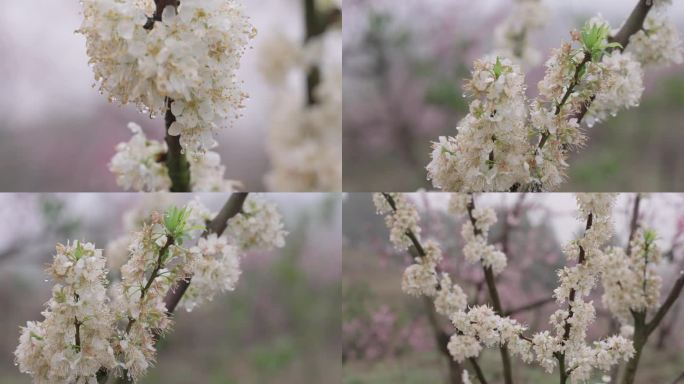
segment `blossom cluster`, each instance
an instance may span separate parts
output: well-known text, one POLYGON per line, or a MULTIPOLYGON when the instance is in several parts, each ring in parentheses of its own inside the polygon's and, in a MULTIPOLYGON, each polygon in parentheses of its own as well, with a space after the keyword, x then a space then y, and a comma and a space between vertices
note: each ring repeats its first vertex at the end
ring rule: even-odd
MULTIPOLYGON (((545 65, 545 75, 538 85, 539 95, 528 103, 525 96, 524 77, 517 66, 510 64, 509 58, 519 58, 520 54, 510 54, 475 61, 471 78, 464 86, 466 93, 473 97, 468 115, 458 123, 456 137, 441 137, 433 146, 431 161, 427 166, 428 178, 437 189, 459 192, 525 190, 537 191, 556 189, 563 182, 568 166, 569 152, 586 144, 586 136, 580 126, 583 118, 586 125, 590 127, 623 109, 638 106, 644 90, 642 66, 654 64, 682 63, 682 45, 677 30, 663 15, 667 1, 656 2, 653 12, 646 18, 643 28, 632 36, 626 49, 610 39, 610 24, 598 16, 588 21, 582 29, 571 33, 572 40, 553 50, 545 65)), ((537 15, 540 11, 534 1, 524 1, 518 5, 530 19, 520 18, 520 24, 505 23, 503 27, 508 31, 503 35, 520 39, 528 26, 536 26, 537 15)))
POLYGON ((266 177, 266 183, 271 189, 305 191, 310 190, 341 191, 342 87, 341 46, 341 32, 333 29, 318 36, 312 37, 303 45, 294 42, 288 37, 282 34, 275 36, 263 46, 262 52, 261 69, 266 79, 279 89, 274 110, 268 142, 268 150, 272 160, 273 168, 266 177), (310 91, 302 87, 303 82, 298 75, 296 85, 286 82, 295 74, 305 76, 312 71, 317 71, 320 75, 320 82, 310 91))
POLYGON ((241 57, 255 32, 237 0, 183 0, 178 7, 169 6, 152 14, 152 0, 83 0, 83 22, 78 32, 86 37, 87 53, 101 92, 108 94, 110 99, 123 104, 134 103, 143 112, 154 116, 165 112, 169 106, 176 119, 169 129, 170 135, 180 135, 180 143, 187 153, 198 155, 216 145, 211 133, 227 119, 236 117, 246 95, 241 91, 235 75, 241 57))
POLYGON ((454 137, 440 137, 439 142, 433 143, 432 160, 427 166, 428 176, 434 186, 445 190, 467 192, 489 190, 506 191, 514 185, 527 183, 529 178, 529 153, 528 134, 526 126, 525 83, 520 68, 509 60, 495 57, 475 61, 471 79, 464 86, 467 93, 474 98, 469 107, 469 113, 462 119, 457 127, 458 134, 454 137))
MULTIPOLYGON (((587 296, 599 274, 606 269, 602 267, 603 256, 601 248, 611 236, 611 214, 614 196, 609 194, 581 194, 577 196, 580 213, 588 222, 584 237, 570 243, 564 250, 570 260, 578 261, 575 267, 563 269, 559 274, 560 285, 555 294, 559 303, 568 303, 568 308, 556 311, 550 318, 551 331, 547 330, 539 332, 530 337, 525 336, 528 327, 509 317, 502 316, 486 304, 468 307, 466 295, 461 287, 453 283, 446 273, 439 274, 438 267, 442 257, 438 243, 431 241, 424 242, 423 251, 406 270, 402 282, 402 291, 413 296, 426 296, 434 301, 436 312, 449 317, 456 331, 450 338, 447 348, 451 356, 458 362, 477 357, 484 347, 506 346, 510 352, 528 363, 535 361, 548 372, 552 372, 561 357, 571 383, 579 383, 591 379, 594 370, 608 371, 621 360, 628 360, 634 353, 632 341, 625 337, 616 335, 587 344, 586 339, 587 326, 594 320, 595 312, 592 302, 586 302, 582 298, 587 296), (595 266, 594 270, 584 266, 595 266)), ((468 214, 476 224, 468 222, 463 226, 472 234, 477 227, 485 234, 497 218, 491 209, 474 209, 470 195, 454 194, 449 203, 449 211, 460 215, 468 214)), ((379 214, 386 214, 387 223, 393 234, 395 221, 391 215, 414 216, 415 209, 403 194, 375 194, 373 198, 379 214)), ((410 222, 411 233, 420 232, 416 215, 416 219, 410 222)), ((410 235, 405 224, 396 228, 396 234, 410 235)), ((403 246, 406 242, 400 239, 393 239, 392 243, 398 243, 403 246)), ((487 248, 486 240, 480 247, 487 248)))
POLYGON ((638 229, 629 245, 627 255, 623 248, 617 247, 609 248, 604 255, 602 263, 602 269, 601 281, 604 291, 602 299, 604 305, 622 324, 629 324, 632 319, 632 312, 644 313, 657 307, 659 303, 662 280, 654 269, 662 260, 660 248, 654 243, 655 233, 649 230, 638 229))
POLYGON ((101 251, 91 243, 76 241, 71 244, 57 246, 53 262, 48 270, 55 282, 51 297, 42 313, 44 320, 36 322, 29 321, 22 329, 15 355, 20 371, 32 374, 35 383, 92 383, 101 367, 112 369, 117 366, 114 350, 110 344, 115 317, 109 306, 109 300, 106 293, 106 279, 105 260, 101 251))
MULTIPOLYGON (((129 142, 119 143, 116 148, 116 152, 109 165, 110 171, 116 175, 117 184, 127 190, 152 192, 169 191, 172 185, 167 168, 163 161, 168 151, 166 143, 147 138, 140 126, 134 123, 129 123, 128 127, 134 134, 129 142)), ((190 173, 190 181, 193 192, 231 192, 241 187, 241 183, 233 180, 224 179, 225 167, 221 163, 220 155, 212 151, 206 151, 202 157, 192 156, 188 158, 190 173)))
POLYGON ((559 286, 553 293, 558 303, 567 303, 567 309, 559 309, 550 316, 552 332, 546 331, 535 334, 533 340, 535 347, 536 359, 549 373, 556 365, 557 354, 562 357, 572 383, 584 382, 590 379, 594 369, 608 371, 621 360, 627 361, 635 353, 631 340, 617 334, 590 344, 586 342, 587 328, 595 320, 595 309, 592 301, 584 301, 585 297, 589 296, 603 268, 603 253, 602 248, 612 235, 611 215, 615 196, 611 194, 577 194, 577 200, 581 219, 585 220, 585 232, 580 239, 572 241, 562 249, 568 259, 577 263, 571 267, 565 267, 558 272, 559 286))
POLYGON ((529 44, 529 35, 532 30, 544 28, 549 18, 549 9, 539 0, 516 0, 512 9, 505 19, 494 31, 494 54, 500 56, 509 58, 524 68, 530 67, 538 64, 541 59, 541 54, 529 44))
POLYGON ((463 223, 461 234, 465 242, 463 252, 465 260, 471 263, 481 263, 483 267, 491 269, 494 275, 500 274, 505 268, 507 264, 507 259, 505 254, 499 250, 493 245, 488 243, 488 234, 491 227, 497 220, 496 213, 491 207, 479 207, 473 208, 469 207, 473 198, 472 196, 460 194, 453 194, 450 199, 449 207, 451 213, 458 216, 467 215, 473 218, 463 223))
POLYGON ((163 215, 154 211, 147 216, 139 207, 126 216, 128 226, 136 231, 115 241, 116 245, 107 247, 117 260, 109 265, 120 265, 120 280, 110 283, 107 278, 106 263, 103 253, 90 243, 76 242, 72 245, 59 245, 52 265, 49 270, 56 282, 52 297, 43 313, 44 322, 28 322, 22 333, 15 355, 21 371, 30 374, 36 383, 95 383, 98 372, 127 377, 135 383, 154 362, 157 336, 169 330, 172 322, 165 302, 166 294, 182 279, 193 277, 180 304, 189 311, 199 304, 213 299, 218 293, 234 290, 241 274, 240 259, 248 249, 279 247, 285 245, 280 214, 274 206, 258 198, 254 201, 248 198, 245 211, 237 216, 250 216, 229 225, 235 230, 222 234, 205 234, 205 225, 213 215, 198 199, 181 208, 170 207, 163 215), (122 266, 118 260, 124 248, 126 261, 122 266), (246 229, 246 225, 254 225, 254 229, 246 229))
POLYGON ((644 22, 643 28, 630 37, 629 44, 626 49, 627 52, 631 52, 644 66, 664 66, 670 64, 679 64, 683 63, 684 48, 678 32, 674 24, 666 17, 665 12, 661 10, 666 2, 660 1, 661 5, 655 4, 656 10, 648 15, 644 22))
POLYGON ((378 214, 386 214, 385 221, 387 226, 390 230, 390 240, 397 250, 407 250, 413 243, 406 233, 410 232, 418 239, 420 239, 419 215, 415 207, 404 194, 397 193, 381 194, 377 193, 373 195, 373 200, 378 214), (389 205, 387 197, 392 199, 394 206, 389 205))

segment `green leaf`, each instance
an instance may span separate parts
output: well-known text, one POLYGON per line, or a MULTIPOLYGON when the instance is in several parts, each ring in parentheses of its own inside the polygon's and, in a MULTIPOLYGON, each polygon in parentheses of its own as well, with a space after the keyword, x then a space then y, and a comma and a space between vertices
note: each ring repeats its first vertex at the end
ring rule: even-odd
POLYGON ((657 236, 656 232, 653 230, 646 230, 644 233, 644 240, 647 245, 650 244, 651 244, 656 240, 657 236))
POLYGON ((85 250, 81 242, 77 240, 76 245, 76 246, 73 252, 73 257, 74 255, 75 260, 79 260, 81 258, 85 255, 85 250))
POLYGON ((501 62, 499 57, 497 55, 495 66, 494 64, 493 71, 494 75, 496 79, 497 79, 503 74, 505 69, 501 62))

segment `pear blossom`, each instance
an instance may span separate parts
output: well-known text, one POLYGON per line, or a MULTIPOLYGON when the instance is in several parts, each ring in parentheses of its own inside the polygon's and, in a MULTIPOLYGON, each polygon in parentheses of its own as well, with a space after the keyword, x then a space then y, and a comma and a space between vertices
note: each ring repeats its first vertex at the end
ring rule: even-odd
MULTIPOLYGON (((168 151, 166 143, 148 139, 138 124, 128 123, 133 135, 129 142, 119 143, 116 148, 117 152, 110 163, 110 169, 117 177, 117 184, 127 190, 154 192, 169 191, 172 184, 167 168, 163 161, 168 151)), ((212 151, 206 151, 203 156, 192 156, 188 158, 192 190, 198 192, 232 192, 243 187, 239 181, 224 179, 225 167, 221 163, 220 155, 212 151)))
POLYGON ((268 140, 268 150, 272 160, 273 168, 266 176, 265 181, 269 188, 276 190, 305 191, 315 190, 338 191, 342 190, 342 153, 341 149, 342 127, 342 85, 341 32, 330 29, 321 35, 308 39, 303 47, 294 47, 287 37, 282 36, 277 39, 280 43, 276 49, 271 43, 263 48, 269 57, 278 54, 279 58, 270 64, 262 64, 264 76, 279 87, 268 140), (320 81, 314 88, 310 96, 298 81, 296 90, 283 81, 291 73, 307 73, 314 69, 319 70, 320 81))
POLYGON ((169 131, 173 135, 181 135, 180 142, 186 152, 199 156, 215 144, 211 133, 227 119, 236 118, 246 96, 241 90, 235 76, 242 55, 255 32, 237 0, 189 0, 181 2, 177 9, 168 6, 161 14, 161 21, 149 20, 150 3, 133 0, 83 0, 84 20, 78 32, 85 36, 88 55, 100 90, 108 95, 110 100, 123 104, 134 103, 142 112, 154 115, 162 114, 170 106, 176 118, 169 131))
POLYGON ((516 0, 510 12, 502 23, 495 28, 494 33, 494 54, 509 58, 524 68, 536 65, 541 61, 541 53, 529 45, 529 35, 533 30, 542 28, 546 25, 549 18, 549 9, 539 0, 516 0))
MULTIPOLYGON (((285 233, 276 208, 261 200, 247 206, 242 215, 249 215, 251 219, 234 225, 230 235, 204 234, 204 225, 213 214, 197 199, 182 208, 170 207, 163 214, 138 207, 125 214, 124 226, 132 232, 119 238, 107 250, 116 253, 115 260, 106 260, 101 250, 93 244, 78 241, 58 246, 52 265, 48 269, 55 282, 41 322, 31 321, 22 329, 15 355, 20 371, 31 375, 36 383, 85 384, 97 383, 101 372, 137 382, 155 362, 157 336, 169 330, 172 322, 165 301, 166 294, 181 280, 193 276, 193 282, 180 304, 189 310, 202 303, 213 299, 218 293, 234 290, 241 273, 240 258, 243 251, 255 245, 283 245, 285 233), (109 282, 106 267, 107 263, 119 269, 120 280, 109 282), (251 232, 243 227, 247 222, 257 227, 251 232), (195 246, 183 245, 190 240, 195 246), (251 238, 239 239, 243 234, 251 238), (122 253, 126 261, 121 264, 122 253)), ((156 195, 153 201, 154 206, 165 205, 165 195, 156 195)))
POLYGON ((150 192, 170 189, 171 183, 166 166, 159 160, 167 151, 166 144, 153 140, 148 140, 141 127, 134 123, 129 123, 128 127, 134 135, 129 142, 117 144, 116 152, 109 165, 110 171, 116 175, 117 184, 127 190, 145 191, 150 192))
POLYGON ((15 356, 20 371, 31 375, 35 383, 92 383, 101 367, 112 369, 118 365, 110 342, 114 321, 114 316, 108 305, 109 300, 106 294, 106 279, 105 260, 100 249, 96 249, 94 244, 85 242, 76 241, 70 244, 57 246, 57 251, 49 270, 56 284, 52 291, 52 296, 42 314, 45 320, 38 322, 29 322, 22 330, 15 356))
MULTIPOLYGON (((665 12, 650 12, 644 22, 643 28, 630 37, 629 44, 626 48, 626 51, 632 53, 637 60, 644 66, 664 66, 670 64, 681 64, 683 61, 684 49, 680 35, 674 24, 665 16, 665 12)), ((660 1, 664 4, 668 3, 660 1)))
POLYGON ((433 143, 431 162, 427 165, 428 175, 434 186, 445 190, 466 192, 477 191, 507 191, 517 184, 524 184, 528 182, 529 176, 527 129, 525 125, 527 113, 525 103, 525 81, 519 67, 508 59, 496 57, 475 60, 471 78, 463 88, 473 99, 469 108, 470 112, 458 123, 456 137, 440 138, 439 142, 433 143))
POLYGON ((285 243, 284 237, 288 234, 283 229, 284 225, 282 221, 282 217, 276 206, 260 196, 256 195, 250 195, 245 202, 241 212, 229 220, 225 233, 232 243, 242 250, 251 250, 255 249, 266 250, 283 247, 285 243))

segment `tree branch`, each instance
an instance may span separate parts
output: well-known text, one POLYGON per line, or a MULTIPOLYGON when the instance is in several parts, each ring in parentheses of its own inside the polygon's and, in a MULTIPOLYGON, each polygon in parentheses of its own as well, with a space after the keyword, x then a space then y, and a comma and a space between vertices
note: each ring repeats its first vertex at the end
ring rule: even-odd
MULTIPOLYGON (((206 236, 211 233, 215 233, 220 236, 225 230, 227 226, 227 221, 241 212, 248 193, 242 192, 237 193, 233 193, 213 220, 207 224, 207 228, 202 236, 206 236)), ((175 288, 171 288, 167 293, 165 299, 166 313, 170 316, 174 311, 189 285, 191 281, 191 277, 181 280, 175 288)), ((110 377, 107 371, 101 369, 97 374, 98 383, 106 383, 110 377)), ((158 330, 153 330, 154 337, 157 341, 161 335, 158 330)), ((129 320, 127 328, 127 332, 129 331, 133 321, 129 320)), ((117 380, 118 382, 127 383, 127 378, 117 380)), ((146 287, 150 286, 150 278, 146 287)), ((166 245, 170 245, 168 241, 166 245)))
POLYGON ((631 219, 630 226, 630 232, 628 240, 627 249, 627 255, 631 255, 631 247, 630 245, 634 237, 639 226, 638 224, 639 210, 640 208, 641 194, 637 193, 634 201, 631 219))
MULTIPOLYGON (((653 5, 653 0, 639 0, 637 4, 626 21, 617 33, 612 37, 607 38, 609 42, 616 42, 621 44, 622 48, 615 48, 623 51, 628 46, 630 37, 643 28, 644 21, 653 5)), ((595 96, 592 96, 591 100, 583 106, 576 116, 578 123, 580 123, 592 104, 595 96)))
MULTIPOLYGON (((342 13, 340 9, 336 8, 325 14, 316 9, 316 0, 304 0, 303 9, 304 7, 305 31, 305 43, 316 37, 321 35, 326 31, 328 27, 341 21, 342 13)), ((321 80, 321 74, 319 66, 312 66, 308 72, 306 81, 307 91, 307 102, 309 106, 316 104, 315 90, 321 80)))
MULTIPOLYGON (((169 176, 171 180, 171 192, 191 192, 190 179, 190 170, 188 161, 186 156, 182 151, 182 147, 180 143, 180 135, 174 137, 168 133, 171 126, 176 120, 176 118, 171 111, 172 99, 167 97, 165 100, 166 105, 165 118, 165 140, 168 150, 164 157, 164 162, 167 168, 169 176)), ((164 10, 167 6, 178 7, 180 3, 178 0, 155 0, 156 8, 153 17, 149 18, 144 28, 149 30, 153 29, 155 22, 162 21, 162 15, 164 10)))
MULTIPOLYGON (((232 194, 221 210, 213 220, 207 224, 207 228, 203 236, 205 237, 210 234, 214 233, 220 236, 226 229, 228 220, 229 220, 241 212, 248 193, 244 192, 240 192, 232 194)), ((166 294, 165 303, 167 310, 167 314, 172 314, 188 287, 191 281, 191 276, 180 281, 175 288, 173 288, 166 294)))
POLYGON ((661 306, 654 317, 646 324, 646 332, 647 338, 651 334, 660 323, 666 315, 672 306, 676 301, 680 295, 684 286, 684 271, 680 271, 680 276, 676 281, 664 303, 661 306))
POLYGON ((516 308, 511 309, 503 313, 505 316, 509 316, 517 314, 523 312, 541 307, 556 300, 552 297, 548 297, 546 298, 540 299, 516 308))
MULTIPOLYGON (((496 284, 494 274, 492 269, 483 265, 483 269, 486 283, 494 311, 500 316, 504 316, 504 314, 496 284)), ((500 347, 500 351, 502 362, 505 384, 513 384, 513 377, 510 356, 506 345, 502 344, 500 347)), ((475 208, 474 197, 470 194, 470 201, 467 206, 467 210, 469 218, 473 227, 474 233, 476 236, 482 234, 481 229, 477 227, 477 223, 474 217, 473 212, 475 208)))
POLYGON ((165 115, 165 141, 167 145, 168 151, 165 158, 165 161, 172 184, 170 188, 171 192, 191 192, 190 179, 191 179, 189 163, 186 156, 182 151, 182 147, 180 143, 180 135, 174 136, 169 133, 171 126, 176 120, 171 110, 172 99, 167 98, 167 105, 165 115))

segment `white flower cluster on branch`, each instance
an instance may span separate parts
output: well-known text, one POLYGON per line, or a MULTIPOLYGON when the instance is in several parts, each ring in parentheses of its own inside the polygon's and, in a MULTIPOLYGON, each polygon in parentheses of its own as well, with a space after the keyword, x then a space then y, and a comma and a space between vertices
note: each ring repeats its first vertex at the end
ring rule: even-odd
MULTIPOLYGON (((446 346, 450 354, 458 362, 478 357, 484 347, 506 347, 509 352, 528 363, 535 361, 549 373, 560 365, 562 382, 580 383, 590 379, 595 370, 608 371, 621 361, 630 359, 634 353, 632 341, 620 335, 615 335, 590 343, 586 341, 587 327, 593 322, 595 314, 593 303, 584 301, 601 275, 607 268, 602 248, 612 235, 611 214, 614 198, 612 194, 581 194, 577 196, 580 214, 587 222, 585 234, 564 248, 569 261, 575 261, 575 265, 559 271, 560 286, 555 292, 557 301, 568 305, 567 309, 559 309, 550 318, 551 330, 540 331, 530 337, 525 336, 528 327, 507 316, 503 316, 487 305, 468 306, 466 294, 460 286, 452 282, 448 274, 438 272, 442 257, 438 243, 434 241, 421 242, 418 215, 415 207, 403 194, 387 193, 373 196, 378 213, 386 215, 386 223, 390 229, 392 242, 402 250, 410 246, 416 257, 414 263, 406 269, 402 283, 402 291, 413 296, 426 296, 434 301, 436 312, 448 317, 456 330, 446 346)), ((466 240, 464 255, 470 262, 481 261, 484 267, 499 273, 505 266, 505 255, 494 258, 498 262, 487 262, 487 255, 501 253, 486 242, 486 234, 497 219, 492 208, 475 208, 471 195, 453 194, 449 203, 449 210, 456 214, 469 216, 463 227, 463 236, 466 240)))
POLYGON ((70 245, 58 245, 52 266, 48 269, 56 283, 41 322, 30 322, 23 328, 15 354, 20 370, 31 375, 35 383, 94 384, 102 374, 127 378, 135 382, 155 363, 157 337, 170 329, 172 321, 164 298, 179 281, 192 276, 192 280, 180 304, 189 310, 202 303, 213 299, 218 293, 234 290, 241 274, 240 259, 248 249, 266 249, 283 246, 285 233, 282 229, 281 217, 274 205, 258 198, 247 200, 247 210, 234 216, 228 226, 241 228, 224 234, 213 233, 201 236, 212 214, 196 199, 183 208, 169 208, 163 215, 156 212, 144 217, 138 209, 128 217, 136 231, 117 240, 117 245, 106 248, 122 250, 125 243, 127 261, 120 267, 120 281, 111 282, 107 279, 106 260, 102 252, 90 243, 75 242, 70 245))
POLYGON ((602 276, 601 281, 604 291, 602 299, 604 305, 623 324, 629 324, 632 320, 632 312, 645 313, 658 307, 660 300, 660 292, 662 284, 662 279, 657 273, 655 268, 662 260, 660 249, 655 242, 655 232, 648 230, 639 229, 635 234, 633 239, 629 245, 628 255, 623 248, 617 247, 609 248, 604 255, 602 276))
MULTIPOLYGON (((133 136, 129 142, 117 144, 116 152, 109 165, 110 171, 116 175, 117 184, 127 190, 153 192, 169 191, 172 184, 167 168, 163 161, 168 151, 166 143, 148 139, 140 126, 134 123, 129 123, 129 129, 133 132, 133 136)), ((225 167, 221 163, 220 155, 212 151, 207 151, 201 156, 192 156, 188 158, 192 190, 196 192, 233 192, 243 186, 239 181, 224 179, 225 167)))
MULTIPOLYGON (((677 30, 663 17, 667 1, 655 3, 655 10, 646 18, 643 28, 631 37, 626 48, 612 41, 610 25, 600 17, 590 19, 582 29, 571 33, 572 41, 563 43, 560 48, 554 49, 545 64, 545 75, 538 85, 539 95, 528 103, 525 94, 525 80, 520 68, 509 61, 521 55, 489 57, 475 61, 471 78, 463 87, 472 100, 468 114, 458 123, 456 137, 441 137, 434 143, 430 162, 427 166, 428 176, 434 187, 444 190, 461 192, 490 191, 554 190, 563 182, 568 166, 568 153, 586 144, 586 136, 580 126, 582 118, 589 127, 622 109, 638 106, 643 92, 643 65, 677 63, 682 62, 682 45, 677 30)), ((519 36, 526 24, 534 25, 535 18, 518 26, 505 24, 512 36, 519 36)), ((534 1, 524 1, 525 6, 537 7, 534 1)))
POLYGON ((576 264, 571 267, 566 266, 558 272, 560 286, 553 292, 558 304, 567 303, 567 309, 559 309, 550 316, 553 332, 546 331, 537 334, 532 338, 540 345, 535 349, 536 359, 549 373, 555 368, 557 359, 571 383, 580 383, 590 379, 594 369, 607 371, 622 360, 628 361, 635 352, 631 341, 618 334, 587 345, 586 337, 588 328, 595 318, 595 309, 592 302, 584 300, 591 292, 603 268, 603 246, 612 237, 612 210, 615 196, 611 194, 577 194, 577 200, 581 219, 586 220, 585 232, 581 238, 570 242, 563 250, 568 260, 576 264))
POLYGON ((547 24, 549 17, 549 9, 539 0, 516 0, 511 11, 506 17, 504 21, 494 30, 494 55, 501 56, 509 58, 522 67, 527 68, 537 65, 541 59, 541 53, 529 45, 529 35, 531 31, 542 28, 547 24))
MULTIPOLYGON (((295 42, 283 34, 275 35, 266 41, 262 49, 261 70, 265 77, 278 91, 267 147, 272 160, 273 169, 266 177, 267 186, 274 190, 308 191, 312 190, 331 191, 341 191, 342 169, 341 164, 342 108, 341 32, 337 29, 329 29, 322 34, 309 38, 303 45, 295 42), (320 79, 313 89, 307 91, 306 83, 302 78, 310 75, 313 71, 320 79), (296 76, 296 86, 287 81, 296 76)), ((334 9, 335 5, 331 3, 324 8, 317 8, 319 13, 329 8, 334 9)))
POLYGON ((168 6, 163 10, 158 10, 161 20, 151 21, 152 0, 83 0, 83 22, 79 32, 86 37, 88 56, 101 91, 109 95, 110 100, 124 104, 133 103, 143 112, 153 115, 163 114, 172 99, 171 108, 176 118, 170 129, 171 135, 181 135, 181 144, 188 153, 199 154, 216 145, 211 133, 227 119, 236 117, 245 97, 235 76, 239 61, 255 31, 245 15, 239 2, 235 0, 183 0, 178 7, 168 6))
POLYGON ((94 244, 77 241, 71 244, 58 245, 53 262, 48 271, 56 283, 52 291, 52 296, 42 314, 45 320, 38 322, 28 322, 21 332, 20 343, 15 352, 20 371, 32 374, 35 383, 91 383, 100 368, 113 369, 117 364, 114 350, 110 343, 112 337, 115 318, 106 293, 106 280, 105 261, 101 250, 96 249, 94 244))
POLYGON ((445 190, 466 192, 488 190, 508 190, 513 184, 527 183, 529 176, 527 158, 529 146, 525 119, 526 115, 524 78, 519 67, 508 60, 497 57, 475 61, 471 80, 466 82, 464 89, 473 99, 469 108, 469 112, 457 127, 458 134, 454 137, 440 137, 440 141, 433 144, 432 160, 427 166, 428 178, 432 180, 434 186, 445 190))

